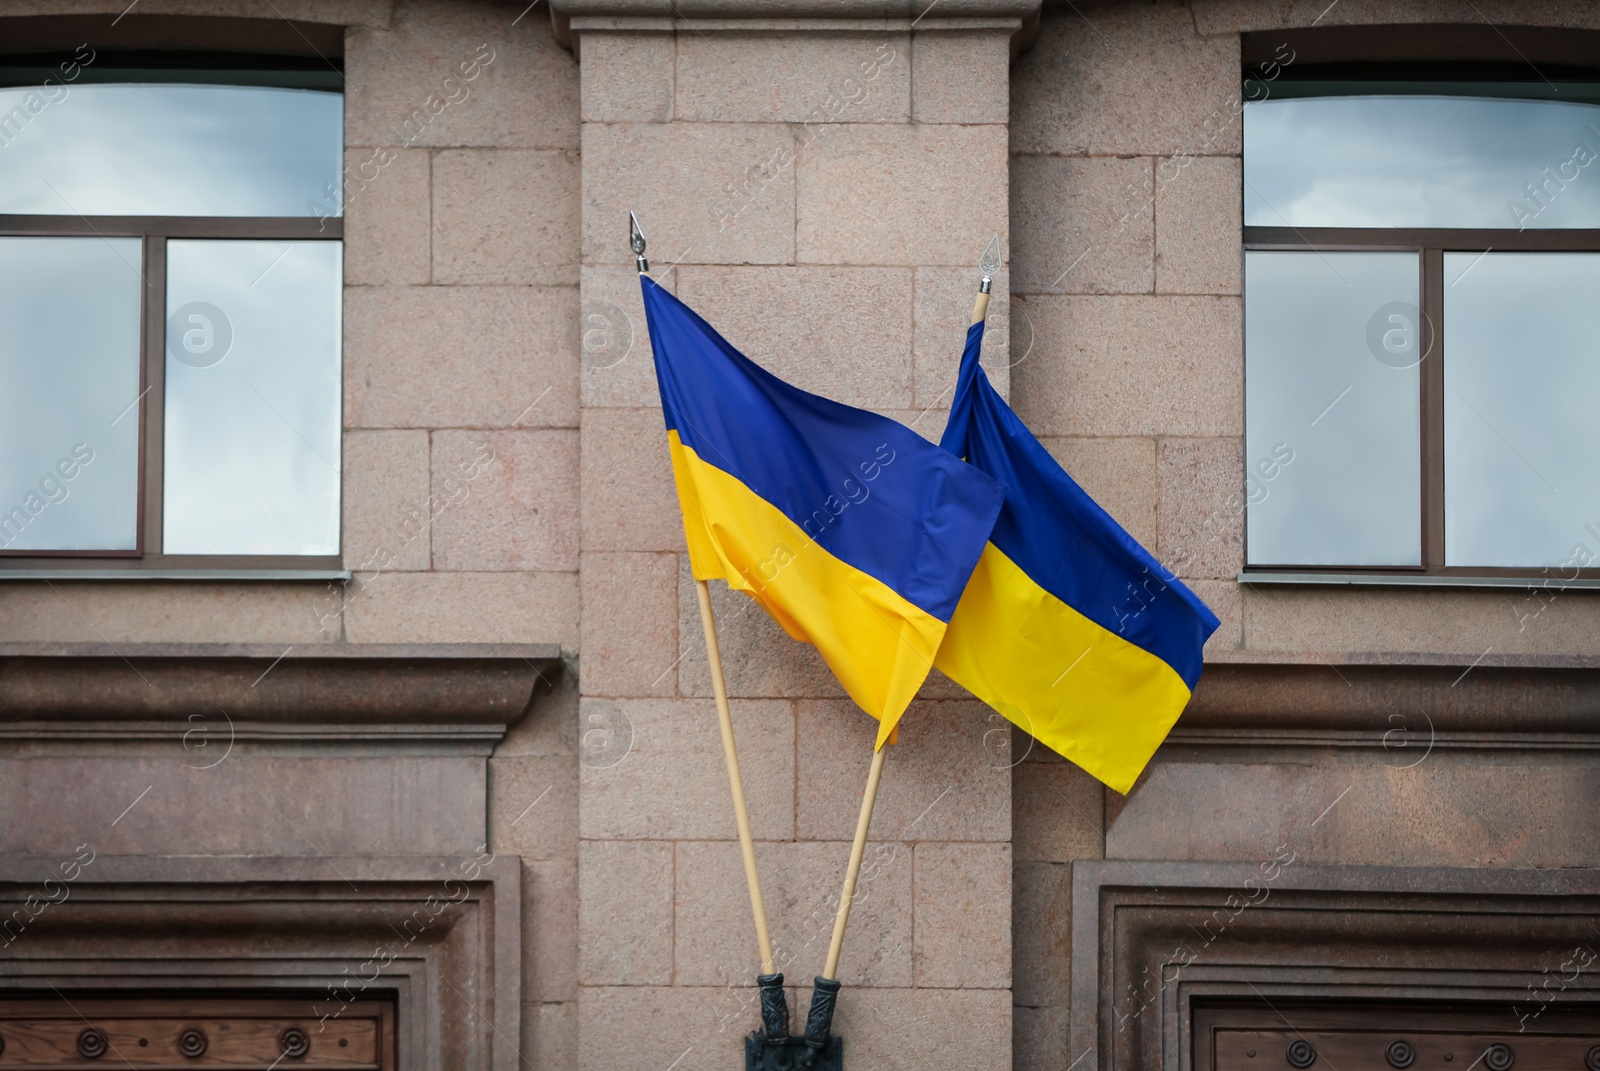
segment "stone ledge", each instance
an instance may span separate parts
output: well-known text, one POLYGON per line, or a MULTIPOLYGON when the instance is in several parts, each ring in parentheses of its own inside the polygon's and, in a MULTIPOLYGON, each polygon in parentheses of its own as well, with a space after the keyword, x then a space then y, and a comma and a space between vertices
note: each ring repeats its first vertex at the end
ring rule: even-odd
POLYGON ((194 715, 213 720, 224 710, 241 738, 321 741, 362 739, 494 742, 522 719, 561 670, 560 652, 555 644, 348 644, 296 645, 161 643, 0 643, 0 739, 149 739, 152 733, 171 737, 173 723, 194 715))
MULTIPOLYGON (((559 19, 586 16, 651 16, 663 19, 698 20, 754 19, 771 20, 861 20, 922 19, 934 6, 925 0, 749 0, 574 0, 553 0, 552 10, 559 19)), ((1040 0, 935 0, 939 10, 933 20, 959 18, 1025 18, 1040 11, 1040 0)))
POLYGON ((552 31, 557 42, 581 56, 579 41, 584 33, 620 33, 729 32, 790 34, 801 33, 892 33, 946 31, 1002 31, 1011 34, 1011 61, 1034 43, 1039 33, 1041 0, 883 0, 682 0, 551 0, 552 31), (937 3, 938 12, 928 17, 937 3))
POLYGON ((42 44, 58 48, 57 41, 89 41, 96 48, 159 49, 205 47, 228 49, 242 46, 264 52, 341 54, 342 46, 337 36, 306 35, 297 25, 387 29, 392 20, 394 0, 278 0, 275 5, 236 0, 146 0, 135 19, 120 20, 132 7, 123 0, 12 0, 6 6, 7 51, 33 51, 42 44))
POLYGON ((1397 723, 1419 749, 1427 739, 1440 748, 1600 749, 1600 666, 1589 664, 1496 664, 1492 661, 1411 659, 1391 664, 1322 661, 1291 663, 1208 662, 1192 701, 1169 737, 1168 748, 1292 745, 1379 748, 1395 748, 1397 723), (1398 712, 1410 720, 1398 723, 1390 717, 1398 712))
POLYGON ((982 18, 938 18, 919 21, 913 18, 721 18, 711 20, 646 16, 575 16, 570 19, 570 30, 575 33, 727 32, 781 34, 812 33, 906 33, 914 28, 917 32, 956 31, 969 32, 986 30, 1016 32, 1024 25, 1022 17, 982 18))

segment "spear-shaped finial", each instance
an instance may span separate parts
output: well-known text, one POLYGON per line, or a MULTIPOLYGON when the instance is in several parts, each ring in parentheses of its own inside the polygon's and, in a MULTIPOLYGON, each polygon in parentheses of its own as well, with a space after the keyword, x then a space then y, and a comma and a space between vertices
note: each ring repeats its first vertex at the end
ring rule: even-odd
POLYGON ((630 209, 629 213, 630 225, 630 246, 635 255, 638 269, 641 274, 648 274, 649 266, 645 254, 647 242, 636 215, 630 209))
POLYGON ((980 292, 986 294, 991 293, 991 284, 994 276, 998 274, 1001 266, 1001 253, 999 236, 996 231, 985 249, 981 258, 979 267, 982 277, 980 292))
POLYGON ((981 256, 979 267, 982 276, 978 294, 975 300, 973 319, 974 324, 981 323, 985 320, 989 303, 993 278, 999 272, 1001 265, 1001 254, 999 237, 996 231, 981 256))

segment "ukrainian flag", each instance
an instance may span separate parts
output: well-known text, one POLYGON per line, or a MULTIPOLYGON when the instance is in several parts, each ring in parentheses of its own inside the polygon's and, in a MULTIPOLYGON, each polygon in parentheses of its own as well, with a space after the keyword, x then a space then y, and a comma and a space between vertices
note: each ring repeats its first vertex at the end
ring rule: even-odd
POLYGON ((1069 477, 991 386, 979 363, 983 323, 970 328, 943 446, 999 480, 1006 488, 1004 506, 938 653, 937 668, 1042 742, 1120 793, 1128 792, 1186 705, 1201 674, 1203 644, 1220 623, 1212 611, 1149 554, 1069 477))
POLYGON ((776 378, 738 352, 695 313, 645 275, 640 279, 692 569, 697 580, 720 578, 755 599, 794 639, 815 645, 852 699, 880 721, 877 745, 881 747, 926 677, 963 591, 1000 512, 1002 490, 996 481, 892 420, 805 392, 776 378))

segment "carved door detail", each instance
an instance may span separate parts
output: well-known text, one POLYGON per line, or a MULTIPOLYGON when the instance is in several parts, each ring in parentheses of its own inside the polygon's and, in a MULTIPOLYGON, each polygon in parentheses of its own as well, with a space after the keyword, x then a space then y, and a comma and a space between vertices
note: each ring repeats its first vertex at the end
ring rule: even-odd
POLYGON ((129 1067, 137 1069, 228 1068, 237 1071, 307 1068, 329 1071, 396 1071, 394 1007, 385 1001, 358 1001, 342 1006, 338 1016, 319 1018, 310 1000, 257 999, 209 1000, 161 999, 92 999, 69 996, 53 999, 0 1001, 0 1069, 129 1067))
POLYGON ((1600 1009, 1551 1005, 1422 1006, 1414 1005, 1313 1005, 1283 1002, 1273 1007, 1196 1007, 1194 1071, 1600 1071, 1600 1009))

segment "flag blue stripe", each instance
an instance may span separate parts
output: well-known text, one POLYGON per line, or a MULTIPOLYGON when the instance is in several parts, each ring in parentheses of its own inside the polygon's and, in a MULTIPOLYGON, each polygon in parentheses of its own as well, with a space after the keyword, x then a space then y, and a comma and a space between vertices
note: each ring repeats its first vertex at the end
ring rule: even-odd
POLYGON ((999 509, 1002 491, 996 482, 893 420, 805 392, 775 377, 737 351, 700 317, 648 277, 641 277, 666 425, 704 461, 735 477, 797 524, 827 552, 879 580, 934 617, 948 623, 999 509))
POLYGON ((979 363, 983 324, 970 328, 950 420, 940 445, 996 478, 1006 488, 1004 504, 989 540, 1042 588, 1093 621, 1167 662, 1192 690, 1201 675, 1203 643, 1220 623, 1212 611, 1087 495, 1044 448, 989 383, 979 363))

